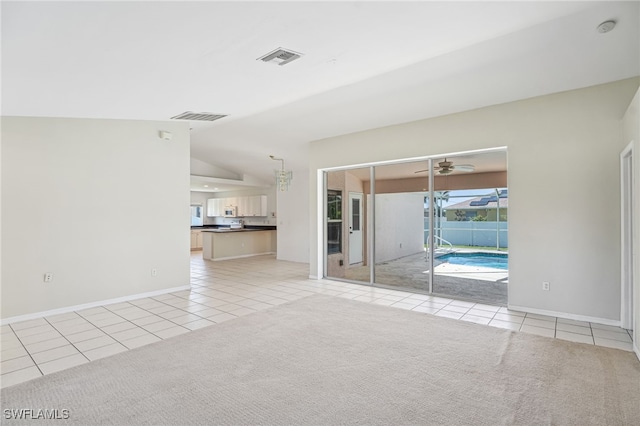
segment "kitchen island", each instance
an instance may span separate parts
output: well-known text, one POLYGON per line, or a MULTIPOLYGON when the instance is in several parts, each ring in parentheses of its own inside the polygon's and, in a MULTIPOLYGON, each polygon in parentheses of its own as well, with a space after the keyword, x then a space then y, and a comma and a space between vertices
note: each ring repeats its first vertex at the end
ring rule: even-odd
POLYGON ((222 228, 218 229, 202 229, 203 243, 203 259, 213 261, 231 259, 276 253, 276 231, 271 229, 266 230, 260 229, 237 229, 222 228))

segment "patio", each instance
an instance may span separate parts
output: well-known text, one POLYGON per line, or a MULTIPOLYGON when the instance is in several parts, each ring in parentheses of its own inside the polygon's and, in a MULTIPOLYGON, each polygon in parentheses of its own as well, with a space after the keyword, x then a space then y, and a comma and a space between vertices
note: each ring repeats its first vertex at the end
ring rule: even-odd
MULTIPOLYGON (((455 298, 502 305, 506 306, 507 302, 508 271, 497 269, 473 266, 457 265, 438 261, 437 256, 435 260, 433 291, 434 294, 455 298)), ((376 264, 375 270, 376 284, 385 287, 403 288, 414 291, 428 292, 429 270, 425 252, 420 252, 415 254, 390 261, 376 264)), ((358 266, 345 269, 345 279, 369 283, 370 271, 368 266, 358 266)))

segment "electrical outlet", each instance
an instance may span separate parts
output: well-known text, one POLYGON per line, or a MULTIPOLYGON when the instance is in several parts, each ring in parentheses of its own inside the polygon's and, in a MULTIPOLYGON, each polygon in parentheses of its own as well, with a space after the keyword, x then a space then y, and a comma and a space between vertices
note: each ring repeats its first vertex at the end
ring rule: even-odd
POLYGON ((543 282, 542 285, 542 290, 545 291, 549 291, 550 289, 550 282, 543 282))
POLYGON ((151 268, 151 275, 155 277, 156 275, 157 277, 157 269, 153 268, 152 270, 151 268))
POLYGON ((53 280, 53 273, 45 273, 44 276, 44 282, 52 282, 53 280))

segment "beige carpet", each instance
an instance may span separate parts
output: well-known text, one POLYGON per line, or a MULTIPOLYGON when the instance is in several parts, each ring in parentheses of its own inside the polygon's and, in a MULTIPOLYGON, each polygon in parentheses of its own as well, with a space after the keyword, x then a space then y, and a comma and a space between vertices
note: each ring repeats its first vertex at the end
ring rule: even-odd
MULTIPOLYGON (((69 420, 53 420, 51 424, 184 425, 314 425, 358 424, 365 425, 496 425, 500 424, 535 425, 640 425, 640 364, 634 354, 618 350, 561 341, 397 309, 315 294, 303 299, 1 390, 2 424, 17 424, 5 418, 6 409, 69 409, 69 420)), ((48 424, 42 419, 29 424, 48 424)))

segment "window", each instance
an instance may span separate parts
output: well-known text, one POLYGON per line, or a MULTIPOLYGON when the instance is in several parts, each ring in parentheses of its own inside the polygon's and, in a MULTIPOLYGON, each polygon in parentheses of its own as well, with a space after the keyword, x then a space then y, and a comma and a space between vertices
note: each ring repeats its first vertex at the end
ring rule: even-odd
POLYGON ((203 209, 202 205, 191 205, 191 226, 202 226, 203 224, 203 209))
POLYGON ((337 220, 340 221, 342 220, 342 192, 334 190, 327 191, 328 209, 327 207, 328 220, 331 221, 337 220))
POLYGON ((342 253, 342 191, 328 190, 327 193, 327 253, 331 254, 342 253))

